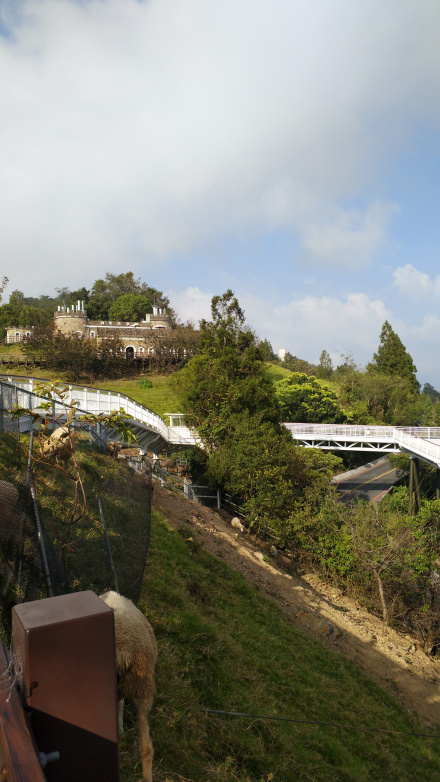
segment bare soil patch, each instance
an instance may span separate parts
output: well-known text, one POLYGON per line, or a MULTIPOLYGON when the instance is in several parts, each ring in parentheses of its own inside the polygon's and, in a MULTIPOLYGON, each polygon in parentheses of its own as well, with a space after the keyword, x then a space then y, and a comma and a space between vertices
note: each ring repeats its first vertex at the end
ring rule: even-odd
POLYGON ((294 625, 318 639, 328 647, 352 660, 366 673, 385 689, 409 711, 433 726, 440 722, 440 661, 436 658, 429 658, 419 649, 412 636, 399 634, 392 629, 383 638, 381 621, 338 590, 322 581, 315 573, 296 573, 290 558, 280 555, 275 559, 270 556, 270 546, 248 534, 239 533, 230 526, 231 516, 224 511, 216 512, 156 483, 154 487, 153 505, 175 529, 187 523, 190 532, 206 550, 225 561, 266 596, 277 604, 294 625))

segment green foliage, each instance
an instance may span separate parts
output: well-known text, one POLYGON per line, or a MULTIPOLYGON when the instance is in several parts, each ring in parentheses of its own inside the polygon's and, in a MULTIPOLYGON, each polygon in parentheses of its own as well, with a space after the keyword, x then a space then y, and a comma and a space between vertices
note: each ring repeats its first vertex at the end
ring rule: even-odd
POLYGON ((367 369, 375 372, 393 377, 398 377, 407 380, 415 392, 419 390, 419 384, 416 378, 416 368, 411 357, 398 336, 393 330, 387 320, 382 327, 378 352, 374 354, 373 360, 367 369))
POLYGON ((310 377, 303 373, 293 373, 290 377, 280 382, 277 386, 276 392, 281 406, 282 420, 288 422, 331 423, 343 423, 347 421, 347 417, 340 405, 337 396, 330 388, 320 385, 313 376, 310 377))
POLYGON ((422 392, 423 395, 427 395, 430 399, 432 403, 434 403, 440 401, 440 392, 435 389, 431 384, 427 383, 425 383, 423 387, 422 392))
POLYGON ((271 362, 269 361, 277 360, 277 356, 274 352, 271 343, 267 339, 263 339, 265 340, 260 341, 259 345, 264 361, 271 362))
POLYGON ((316 370, 316 377, 324 379, 330 379, 333 373, 333 367, 332 362, 330 356, 326 350, 323 350, 320 356, 319 363, 316 370))
POLYGON ((280 362, 281 366, 285 367, 287 369, 292 372, 297 372, 304 373, 308 375, 316 375, 317 367, 309 362, 305 360, 292 355, 291 353, 287 351, 283 362, 280 362))
POLYGON ((31 359, 42 359, 47 369, 58 373, 64 373, 66 379, 76 382, 80 380, 90 380, 95 377, 119 377, 131 374, 136 370, 133 363, 125 359, 124 345, 116 333, 101 340, 98 346, 95 340, 83 339, 77 336, 67 336, 56 331, 52 323, 48 328, 36 329, 32 339, 22 345, 22 351, 31 359))
MULTIPOLYGON (((155 754, 154 775, 159 782, 264 782, 286 782, 309 781, 367 782, 385 777, 406 782, 440 778, 440 762, 437 742, 382 732, 367 740, 362 732, 298 726, 287 723, 237 719, 207 714, 207 709, 223 709, 388 730, 414 731, 419 726, 397 702, 366 677, 356 665, 297 630, 275 605, 264 598, 237 573, 188 539, 194 537, 190 526, 176 532, 154 514, 145 588, 140 606, 152 623, 158 639, 157 694, 150 722, 155 754)), ((121 743, 121 781, 133 782, 141 776, 135 766, 138 755, 134 710, 127 708, 127 732, 121 743)))
POLYGON ((232 291, 228 290, 222 297, 217 296, 212 299, 212 322, 202 321, 200 325, 199 352, 175 378, 175 387, 181 401, 183 412, 188 413, 190 423, 197 428, 206 446, 210 451, 233 436, 234 419, 246 411, 251 415, 260 414, 260 421, 279 421, 279 412, 273 384, 267 376, 263 356, 252 331, 244 326, 244 315, 232 291))
MULTIPOLYGON (((106 273, 105 279, 96 280, 91 291, 84 287, 72 292, 68 287, 57 288, 57 296, 51 297, 45 294, 38 297, 25 297, 22 291, 16 290, 11 293, 9 303, 0 306, 0 338, 4 338, 8 326, 26 326, 45 327, 51 324, 54 312, 58 305, 69 306, 80 300, 85 302, 89 318, 101 320, 144 320, 146 312, 151 312, 153 303, 166 308, 168 313, 175 321, 174 311, 170 309, 167 297, 160 291, 135 278, 132 272, 117 274, 106 273)), ((6 287, 6 277, 2 287, 6 287)), ((0 302, 2 290, 0 285, 0 302)))
POLYGON ((138 387, 142 389, 148 389, 153 387, 153 383, 152 382, 149 378, 143 377, 138 382, 138 387))
POLYGON ((126 293, 116 298, 110 306, 108 310, 108 319, 114 321, 138 321, 145 320, 145 315, 152 311, 153 302, 146 295, 133 293, 126 293))
POLYGON ((146 309, 150 309, 153 304, 168 307, 169 301, 161 292, 134 278, 132 271, 118 275, 107 273, 104 280, 100 279, 96 280, 92 288, 87 308, 90 319, 114 320, 123 319, 127 320, 131 318, 125 317, 118 318, 115 314, 110 318, 110 310, 115 304, 114 313, 124 312, 139 313, 135 315, 134 320, 145 317, 146 309), (116 301, 125 296, 120 303, 116 306, 116 301), (149 304, 148 308, 143 307, 147 300, 149 304))
POLYGON ((340 382, 341 393, 346 403, 349 407, 356 422, 364 424, 375 423, 398 426, 407 425, 413 425, 419 422, 423 407, 423 402, 415 389, 413 382, 407 379, 397 376, 393 376, 370 369, 367 373, 352 369, 343 375, 340 382))
POLYGON ((45 326, 49 324, 53 317, 53 310, 45 309, 39 306, 31 305, 28 300, 21 291, 15 290, 10 295, 9 303, 0 306, 0 337, 4 338, 6 334, 6 328, 14 325, 31 326, 45 326))

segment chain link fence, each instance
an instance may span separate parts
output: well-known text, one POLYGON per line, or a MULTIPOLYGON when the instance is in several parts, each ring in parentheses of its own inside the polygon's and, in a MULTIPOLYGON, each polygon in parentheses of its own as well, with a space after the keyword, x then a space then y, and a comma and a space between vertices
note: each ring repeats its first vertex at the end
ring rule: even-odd
MULTIPOLYGON (((131 467, 122 460, 111 459, 106 453, 107 430, 102 426, 82 426, 75 454, 82 486, 75 479, 75 471, 70 467, 40 461, 37 443, 33 449, 33 456, 29 458, 31 418, 11 419, 10 410, 17 404, 33 410, 41 400, 33 394, 1 381, 0 386, 0 624, 4 640, 9 641, 11 607, 15 604, 69 592, 90 589, 99 594, 109 589, 114 589, 137 603, 140 596, 150 538, 151 510, 151 468, 147 461, 140 459, 131 467)), ((62 414, 61 406, 54 414, 62 414)))

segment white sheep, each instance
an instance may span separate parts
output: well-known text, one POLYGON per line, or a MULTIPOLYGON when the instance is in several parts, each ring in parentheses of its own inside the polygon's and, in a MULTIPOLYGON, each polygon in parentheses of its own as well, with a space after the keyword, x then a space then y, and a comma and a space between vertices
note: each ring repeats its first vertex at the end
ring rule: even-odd
POLYGON ((108 441, 107 444, 106 448, 108 455, 115 459, 118 459, 119 454, 121 451, 123 446, 122 442, 116 441, 108 441))
POLYGON ((137 713, 143 778, 143 782, 152 782, 152 770, 153 748, 149 732, 148 716, 152 706, 155 692, 154 669, 158 653, 157 644, 152 627, 146 618, 134 605, 130 600, 113 591, 109 591, 99 596, 114 611, 116 650, 116 668, 118 679, 118 694, 119 702, 118 719, 119 731, 123 733, 123 717, 124 697, 135 705, 137 713))
POLYGON ((70 433, 68 427, 65 426, 59 427, 53 431, 48 439, 42 442, 41 447, 41 455, 44 460, 50 461, 54 459, 58 462, 64 459, 65 465, 76 449, 76 438, 73 438, 70 433))
POLYGON ((239 532, 243 533, 245 532, 245 528, 241 522, 239 518, 235 517, 231 520, 231 525, 233 528, 238 530, 239 532))

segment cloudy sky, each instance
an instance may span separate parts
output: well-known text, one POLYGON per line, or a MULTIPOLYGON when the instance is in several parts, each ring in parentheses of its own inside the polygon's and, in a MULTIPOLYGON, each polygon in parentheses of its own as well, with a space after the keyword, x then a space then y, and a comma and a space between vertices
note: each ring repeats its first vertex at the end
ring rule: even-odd
POLYGON ((365 364, 377 348, 382 323, 387 318, 413 356, 421 383, 428 381, 440 389, 440 87, 440 2, 434 0, 98 0, 0 0, 0 271, 10 278, 9 290, 22 289, 26 295, 53 294, 56 287, 89 285, 107 272, 132 271, 149 284, 167 292, 181 319, 208 317, 210 297, 232 287, 257 334, 314 363, 325 348, 337 364, 341 354, 352 353, 357 363, 365 364))

